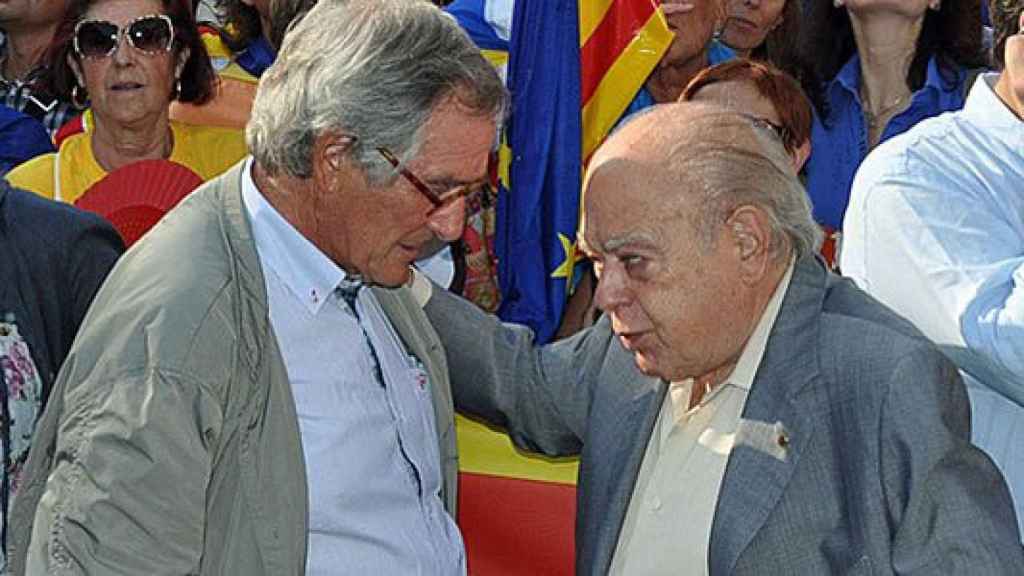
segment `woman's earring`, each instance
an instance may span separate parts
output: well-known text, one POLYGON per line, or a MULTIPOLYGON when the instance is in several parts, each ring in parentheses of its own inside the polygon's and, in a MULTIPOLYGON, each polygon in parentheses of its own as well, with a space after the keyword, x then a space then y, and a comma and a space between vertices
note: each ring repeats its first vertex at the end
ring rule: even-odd
POLYGON ((176 79, 174 92, 172 95, 172 101, 180 99, 182 91, 181 82, 180 78, 176 79))
POLYGON ((85 109, 88 105, 88 96, 84 88, 80 88, 79 84, 75 84, 72 89, 71 94, 71 102, 74 107, 80 110, 85 109))

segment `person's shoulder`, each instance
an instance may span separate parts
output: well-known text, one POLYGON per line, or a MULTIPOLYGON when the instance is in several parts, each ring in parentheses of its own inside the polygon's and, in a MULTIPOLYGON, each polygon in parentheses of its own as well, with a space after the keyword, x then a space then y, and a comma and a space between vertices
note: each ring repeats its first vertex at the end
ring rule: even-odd
POLYGON ((54 198, 54 164, 57 157, 55 153, 49 153, 38 156, 19 165, 6 174, 5 178, 13 187, 26 190, 47 198, 54 198))
POLYGON ((937 348, 912 323, 859 288, 848 278, 833 277, 829 280, 823 303, 819 332, 823 364, 831 367, 832 374, 873 374, 876 379, 881 374, 886 374, 904 357, 916 351, 930 350, 938 355, 937 348))
POLYGON ((247 152, 244 131, 227 127, 208 126, 171 122, 177 140, 171 159, 180 162, 195 171, 204 180, 208 180, 222 173, 243 158, 247 152))
POLYGON ((172 121, 172 126, 176 134, 180 133, 185 136, 190 143, 195 144, 218 143, 224 143, 245 145, 245 135, 244 130, 221 126, 192 124, 174 121, 172 121))
POLYGON ((944 192, 968 191, 972 186, 947 186, 968 179, 973 172, 970 168, 977 156, 975 148, 977 140, 969 135, 970 128, 961 111, 944 113, 924 120, 909 130, 882 143, 867 156, 857 171, 851 194, 851 203, 855 203, 854 196, 867 196, 864 201, 870 201, 875 188, 883 184, 893 193, 909 193, 918 189, 931 190, 938 186, 942 187, 944 192))
POLYGON ((88 224, 105 223, 104 219, 93 213, 84 211, 68 204, 48 199, 11 183, 6 193, 5 200, 6 207, 12 211, 16 211, 21 219, 28 220, 39 218, 40 222, 31 226, 35 227, 40 224, 53 223, 62 227, 75 222, 80 222, 88 224))
MULTIPOLYGON (((212 333, 226 345, 238 336, 233 320, 239 297, 250 292, 242 288, 230 232, 225 228, 226 212, 221 195, 213 183, 208 183, 184 200, 157 225, 139 240, 120 260, 97 295, 93 307, 100 311, 88 319, 88 333, 94 335, 110 335, 122 330, 142 338, 151 332, 160 336, 150 343, 151 353, 158 356, 162 366, 184 369, 194 364, 196 354, 202 356, 205 352, 194 349, 194 341, 208 341, 212 333)), ((138 362, 143 353, 130 342, 125 342, 125 354, 138 362)))
POLYGON ((96 214, 81 210, 71 205, 51 200, 28 191, 8 186, 3 196, 2 208, 4 235, 7 240, 31 250, 33 260, 44 261, 51 255, 57 255, 79 248, 91 250, 92 244, 83 245, 81 241, 87 234, 94 238, 102 238, 104 243, 122 250, 118 234, 108 222, 96 214))

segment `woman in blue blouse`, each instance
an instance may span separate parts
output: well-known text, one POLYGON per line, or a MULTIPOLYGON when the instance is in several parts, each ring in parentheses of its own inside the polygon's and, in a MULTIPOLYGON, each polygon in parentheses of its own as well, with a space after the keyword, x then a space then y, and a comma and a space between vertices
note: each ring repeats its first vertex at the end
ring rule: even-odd
POLYGON ((812 153, 807 166, 807 186, 818 222, 831 230, 840 229, 855 172, 869 151, 880 143, 907 130, 925 118, 963 107, 966 90, 964 85, 970 69, 984 65, 980 0, 813 0, 805 22, 806 35, 803 47, 806 60, 814 63, 817 80, 805 86, 817 110, 812 135, 812 153))

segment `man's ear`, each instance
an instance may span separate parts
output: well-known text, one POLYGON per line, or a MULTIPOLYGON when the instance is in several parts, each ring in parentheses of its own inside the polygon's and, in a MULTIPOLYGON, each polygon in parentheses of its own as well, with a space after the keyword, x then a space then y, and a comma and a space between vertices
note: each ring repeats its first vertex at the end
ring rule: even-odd
POLYGON ((325 188, 331 188, 336 180, 344 175, 347 167, 351 165, 350 153, 355 142, 353 137, 327 132, 317 137, 313 146, 313 176, 317 181, 317 183, 325 188))
POLYGON ((725 225, 728 236, 731 241, 741 273, 741 278, 749 284, 756 283, 766 274, 770 257, 772 235, 768 217, 763 210, 751 205, 741 205, 732 212, 726 220, 725 225))

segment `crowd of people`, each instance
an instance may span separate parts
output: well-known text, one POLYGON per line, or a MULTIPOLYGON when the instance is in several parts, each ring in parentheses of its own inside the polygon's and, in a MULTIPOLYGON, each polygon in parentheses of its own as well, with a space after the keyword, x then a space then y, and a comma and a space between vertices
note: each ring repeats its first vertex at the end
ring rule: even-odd
POLYGON ((192 0, 12 0, 0 3, 0 399, 3 457, 0 574, 463 574, 471 570, 458 520, 457 411, 500 427, 525 451, 578 458, 575 569, 578 574, 835 573, 1018 574, 1024 571, 1024 208, 1017 192, 1024 177, 1024 0, 651 0, 673 39, 584 168, 581 202, 576 248, 585 258, 554 342, 541 344, 529 328, 499 321, 464 285, 466 217, 492 209, 502 128, 517 96, 464 26, 508 40, 513 0, 217 0, 209 23, 192 0))

